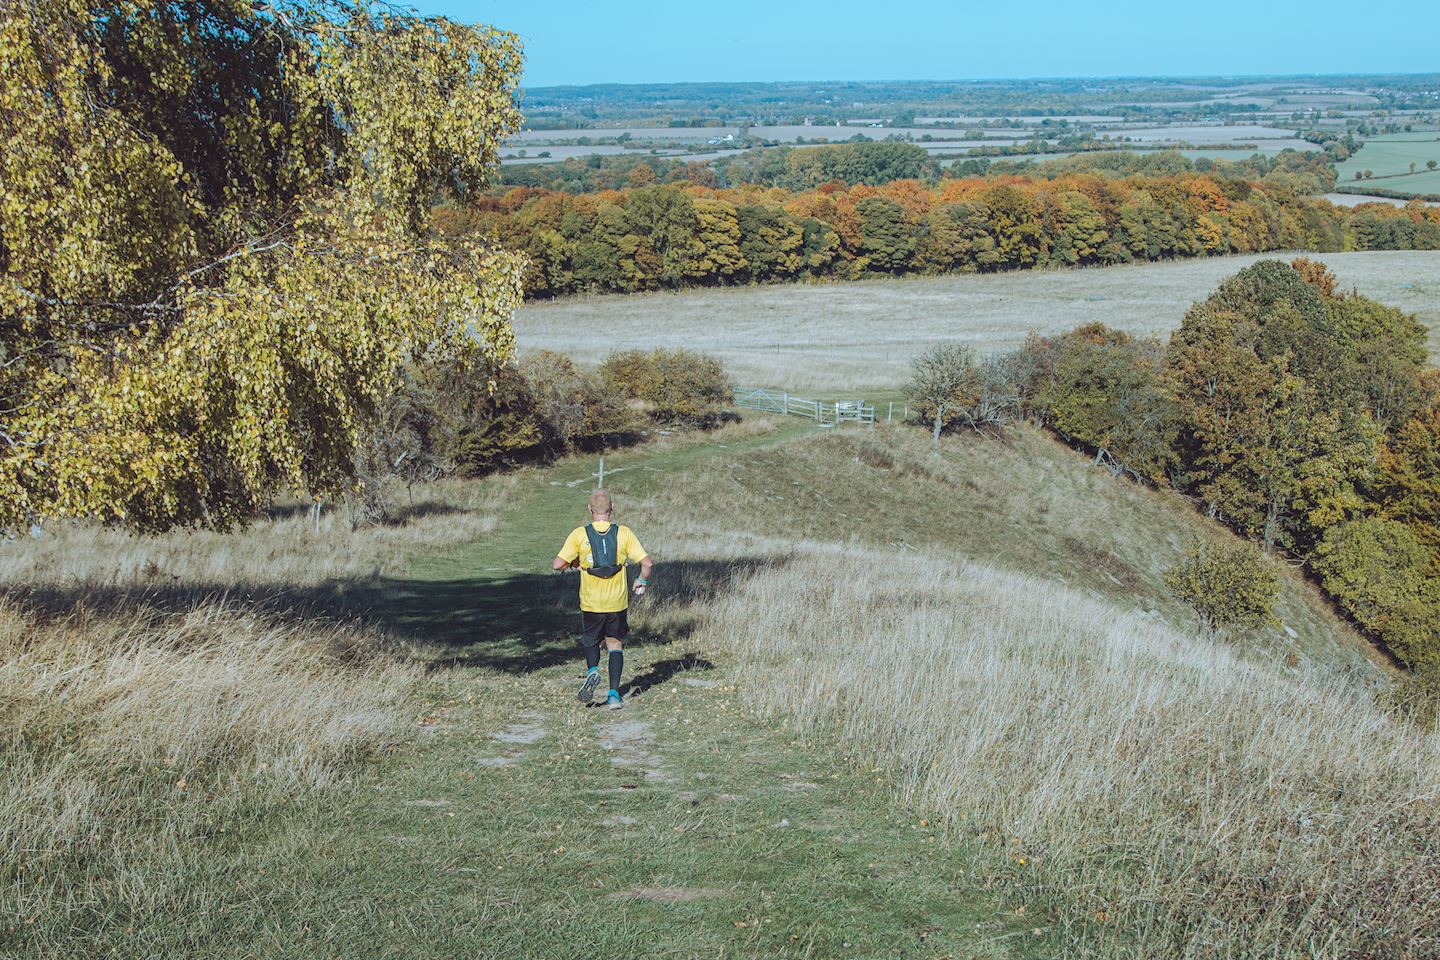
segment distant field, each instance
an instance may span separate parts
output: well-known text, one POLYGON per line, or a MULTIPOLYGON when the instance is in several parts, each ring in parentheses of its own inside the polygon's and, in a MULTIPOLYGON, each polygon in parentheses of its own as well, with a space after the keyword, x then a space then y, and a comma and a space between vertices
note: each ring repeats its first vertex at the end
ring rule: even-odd
MULTIPOLYGON (((1378 203, 1401 207, 1416 201, 1397 198, 1362 194, 1344 193, 1323 194, 1323 198, 1334 204, 1342 206, 1353 207, 1369 203, 1378 203)), ((1433 201, 1419 201, 1428 206, 1440 206, 1440 203, 1433 201)))
POLYGON ((1358 182, 1354 178, 1357 171, 1371 170, 1375 177, 1364 182, 1391 191, 1414 194, 1440 193, 1440 169, 1430 171, 1426 169, 1427 160, 1440 162, 1440 133, 1410 133, 1367 139, 1364 146, 1338 167, 1339 185, 1355 186, 1358 182), (1409 173, 1412 162, 1418 172, 1413 175, 1409 173))
MULTIPOLYGON (((903 382, 910 358, 934 342, 963 340, 986 352, 1019 346, 1028 330, 1051 333, 1098 321, 1135 333, 1164 333, 1177 325, 1188 305, 1204 297, 1225 277, 1264 256, 1245 256, 1081 270, 1024 272, 808 285, 793 284, 570 299, 525 305, 515 314, 514 325, 522 353, 549 348, 593 364, 615 348, 687 347, 720 356, 740 382, 802 390, 877 390, 903 382)), ((1405 251, 1313 255, 1333 268, 1342 285, 1417 314, 1430 330, 1431 355, 1440 357, 1440 251, 1405 251)))
MULTIPOLYGON (((933 153, 955 153, 977 146, 995 146, 1036 139, 1038 134, 1055 132, 1039 127, 1040 120, 1065 118, 1018 118, 1016 126, 985 129, 985 140, 966 139, 967 130, 926 125, 899 127, 854 122, 842 124, 726 126, 722 127, 668 127, 618 126, 600 128, 521 131, 507 139, 503 151, 507 164, 551 161, 591 155, 630 155, 641 151, 635 145, 672 144, 705 148, 711 139, 747 134, 762 140, 784 144, 825 142, 842 143, 858 137, 875 141, 896 137, 912 140, 933 153), (628 136, 630 144, 577 145, 575 139, 604 140, 628 136), (552 154, 547 158, 536 158, 541 149, 552 154), (521 150, 527 151, 525 159, 515 156, 521 150)), ((1257 150, 1244 152, 1276 153, 1283 149, 1314 150, 1316 145, 1289 137, 1289 128, 1253 125, 1156 125, 1152 123, 1114 123, 1118 118, 1104 116, 1088 117, 1074 116, 1071 121, 1099 121, 1096 134, 1118 138, 1125 137, 1139 145, 1154 146, 1179 140, 1204 146, 1255 142, 1257 150)), ((1193 155, 1243 157, 1236 152, 1198 150, 1193 155)), ((685 159, 713 159, 715 155, 691 157, 685 159)), ((680 155, 678 148, 665 155, 680 155)))

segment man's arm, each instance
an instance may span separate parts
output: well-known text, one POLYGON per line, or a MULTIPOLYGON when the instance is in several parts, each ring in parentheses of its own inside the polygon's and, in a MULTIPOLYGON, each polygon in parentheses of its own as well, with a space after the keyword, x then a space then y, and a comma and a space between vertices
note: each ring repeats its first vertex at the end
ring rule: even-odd
POLYGON ((567 539, 561 550, 552 561, 552 570, 559 571, 571 567, 579 567, 579 548, 575 542, 574 533, 567 539))
POLYGON ((635 580, 632 590, 637 596, 643 595, 648 587, 648 582, 653 570, 653 560, 647 555, 640 560, 640 576, 635 580))

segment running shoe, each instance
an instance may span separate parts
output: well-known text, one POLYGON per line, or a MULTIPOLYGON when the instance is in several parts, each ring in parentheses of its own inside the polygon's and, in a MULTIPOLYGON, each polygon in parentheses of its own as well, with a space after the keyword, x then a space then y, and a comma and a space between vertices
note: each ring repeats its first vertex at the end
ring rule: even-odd
POLYGON ((593 700, 601 678, 599 668, 588 671, 577 694, 577 700, 587 703, 593 700))
POLYGON ((616 710, 623 708, 624 702, 619 693, 615 690, 611 690, 608 695, 606 705, 607 709, 616 710))

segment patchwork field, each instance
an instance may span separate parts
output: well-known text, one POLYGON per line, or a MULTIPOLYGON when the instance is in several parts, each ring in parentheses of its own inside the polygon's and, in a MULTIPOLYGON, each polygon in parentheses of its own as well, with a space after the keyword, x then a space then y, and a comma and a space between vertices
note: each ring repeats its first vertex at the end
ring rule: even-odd
MULTIPOLYGON (((707 289, 617 297, 598 296, 528 304, 516 313, 514 324, 521 351, 558 350, 587 362, 599 362, 610 350, 661 346, 690 348, 720 356, 740 383, 804 390, 885 389, 903 382, 910 358, 936 341, 963 340, 986 352, 1015 348, 1029 331, 1054 334, 1088 322, 1102 322, 1130 332, 1163 334, 1178 324, 1187 306, 1207 295, 1224 278, 1263 256, 1244 256, 1080 270, 935 277, 821 285, 787 285, 707 289)), ((1380 301, 1416 313, 1430 329, 1431 355, 1440 356, 1440 251, 1317 254, 1335 272, 1343 289, 1353 287, 1380 301)))
POLYGON ((1440 193, 1440 167, 1434 170, 1426 169, 1429 161, 1440 163, 1440 134, 1416 132, 1366 139, 1364 146, 1338 167, 1338 184, 1343 187, 1362 188, 1369 185, 1403 193, 1416 194, 1440 193), (1374 176, 1361 182, 1355 180, 1355 173, 1371 170, 1374 176))

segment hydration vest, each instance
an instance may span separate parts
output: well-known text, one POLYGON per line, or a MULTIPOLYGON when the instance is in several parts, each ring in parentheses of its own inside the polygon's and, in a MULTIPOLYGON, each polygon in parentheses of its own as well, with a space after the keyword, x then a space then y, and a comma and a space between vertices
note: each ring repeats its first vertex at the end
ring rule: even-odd
POLYGON ((592 565, 584 571, 592 576, 608 580, 624 569, 623 564, 618 563, 618 524, 611 523, 607 531, 603 534, 596 531, 593 524, 587 524, 585 528, 592 554, 592 565))

